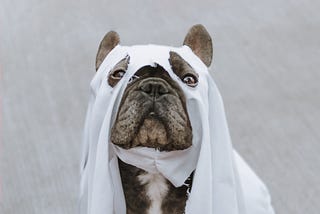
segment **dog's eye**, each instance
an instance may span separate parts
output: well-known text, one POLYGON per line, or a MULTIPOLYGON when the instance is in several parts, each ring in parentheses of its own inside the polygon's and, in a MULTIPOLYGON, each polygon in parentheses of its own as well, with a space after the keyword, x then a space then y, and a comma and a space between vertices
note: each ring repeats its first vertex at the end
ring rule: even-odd
POLYGON ((119 80, 120 79, 124 76, 126 72, 123 70, 117 70, 113 71, 113 72, 110 76, 111 78, 119 80))
POLYGON ((198 84, 198 78, 195 76, 191 74, 188 74, 184 76, 182 80, 183 80, 184 83, 191 87, 196 87, 198 84))

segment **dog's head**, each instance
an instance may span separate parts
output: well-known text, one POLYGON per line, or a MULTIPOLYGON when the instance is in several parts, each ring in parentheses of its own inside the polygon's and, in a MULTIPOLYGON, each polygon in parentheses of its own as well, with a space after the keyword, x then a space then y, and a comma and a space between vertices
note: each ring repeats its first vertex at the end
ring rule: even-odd
MULTIPOLYGON (((171 78, 167 71, 161 65, 154 66, 145 66, 137 70, 128 83, 121 99, 116 118, 111 131, 111 142, 114 144, 126 149, 139 146, 155 148, 163 151, 182 150, 192 146, 192 129, 186 105, 186 99, 183 91, 177 82, 171 78)), ((206 29, 201 25, 196 25, 191 28, 184 41, 184 45, 189 46, 196 55, 208 66, 211 64, 212 56, 212 41, 206 29)), ((175 52, 170 52, 169 62, 174 73, 185 84, 190 87, 197 87, 198 83, 198 74, 180 55, 175 52)), ((98 69, 103 60, 107 55, 120 41, 118 34, 112 31, 107 34, 103 39, 98 50, 96 61, 96 69, 98 69)), ((108 79, 108 83, 111 87, 115 87, 125 74, 130 63, 130 57, 129 55, 117 63, 109 73, 108 79)))

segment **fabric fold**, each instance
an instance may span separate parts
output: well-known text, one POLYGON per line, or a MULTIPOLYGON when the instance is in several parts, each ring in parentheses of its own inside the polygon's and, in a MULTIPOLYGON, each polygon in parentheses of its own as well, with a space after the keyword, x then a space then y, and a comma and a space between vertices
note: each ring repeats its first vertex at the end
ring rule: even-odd
POLYGON ((170 181, 176 187, 181 186, 194 169, 192 192, 189 195, 186 207, 186 214, 202 213, 207 214, 273 214, 269 193, 263 183, 233 149, 230 137, 221 96, 207 68, 197 56, 186 46, 178 48, 152 45, 134 46, 129 47, 118 45, 107 55, 90 84, 91 91, 84 132, 81 171, 80 214, 125 214, 126 211, 118 164, 118 158, 125 162, 150 172, 160 173, 170 181), (110 143, 110 133, 119 105, 121 98, 129 80, 138 69, 147 65, 153 66, 161 65, 180 86, 185 94, 187 109, 191 124, 193 137, 192 146, 186 150, 169 152, 162 152, 149 148, 139 147, 125 150, 110 143), (186 86, 175 74, 172 70, 168 59, 170 50, 178 53, 199 75, 199 83, 197 87, 193 88, 186 86), (113 66, 128 55, 131 57, 126 74, 117 84, 114 88, 110 87, 107 82, 108 75, 113 66))

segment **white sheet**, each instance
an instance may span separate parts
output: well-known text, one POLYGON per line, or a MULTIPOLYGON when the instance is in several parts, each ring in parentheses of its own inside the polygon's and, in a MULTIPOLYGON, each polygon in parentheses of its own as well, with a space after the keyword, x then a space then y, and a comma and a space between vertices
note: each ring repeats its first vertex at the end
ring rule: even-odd
POLYGON ((93 214, 126 214, 125 202, 120 179, 117 157, 128 163, 149 171, 159 171, 176 186, 180 186, 195 168, 192 191, 187 202, 186 214, 206 213, 219 214, 273 214, 269 194, 265 186, 255 174, 233 149, 230 138, 224 111, 223 103, 219 92, 206 67, 198 57, 193 54, 189 47, 185 46, 178 48, 150 45, 143 46, 117 46, 108 55, 98 70, 91 83, 91 92, 84 133, 84 142, 81 175, 80 213, 93 214), (144 148, 136 148, 128 150, 120 149, 109 142, 110 131, 124 90, 131 76, 140 68, 147 65, 155 66, 157 63, 167 70, 170 76, 179 83, 186 96, 187 102, 187 108, 193 131, 193 146, 185 151, 163 152, 157 152, 152 149, 144 148), (184 58, 195 70, 199 75, 199 85, 195 88, 187 87, 172 71, 168 60, 170 51, 174 51, 184 58), (114 65, 126 56, 130 55, 130 63, 123 79, 113 88, 108 85, 107 81, 108 73, 114 65))

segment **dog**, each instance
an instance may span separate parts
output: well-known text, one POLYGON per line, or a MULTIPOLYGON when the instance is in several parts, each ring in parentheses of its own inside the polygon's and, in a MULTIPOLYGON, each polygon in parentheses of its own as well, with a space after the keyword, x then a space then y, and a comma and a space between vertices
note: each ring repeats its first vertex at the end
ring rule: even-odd
MULTIPOLYGON (((137 70, 130 80, 124 91, 111 132, 110 138, 112 143, 124 149, 130 149, 136 147, 144 147, 153 148, 159 151, 172 151, 185 150, 191 146, 193 137, 192 132, 192 128, 187 110, 185 94, 177 82, 171 78, 167 71, 162 66, 158 65, 155 67, 149 66, 145 66, 137 70)), ((159 173, 151 173, 132 165, 125 163, 119 159, 119 167, 122 185, 128 214, 181 214, 185 212, 186 203, 189 194, 192 190, 193 173, 191 173, 185 184, 179 187, 175 187, 164 177, 159 173)), ((183 44, 189 47, 204 64, 209 67, 212 60, 212 40, 206 29, 201 25, 195 25, 190 29, 185 38, 183 44)), ((184 84, 190 87, 197 87, 198 83, 198 74, 180 55, 172 51, 169 60, 172 70, 180 79, 184 84)), ((102 40, 99 47, 96 58, 96 71, 98 69, 105 58, 120 42, 119 36, 116 32, 110 31, 102 40)), ((131 62, 130 55, 121 60, 113 67, 108 76, 108 83, 111 87, 115 87, 125 74, 128 66, 131 62)))

